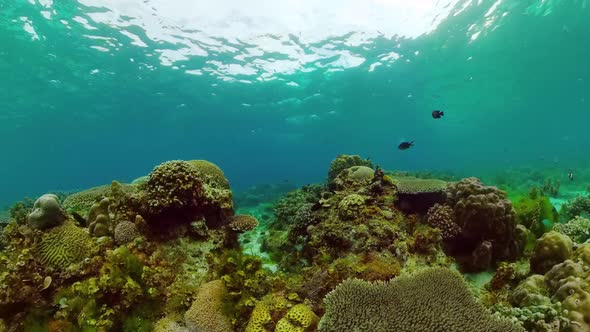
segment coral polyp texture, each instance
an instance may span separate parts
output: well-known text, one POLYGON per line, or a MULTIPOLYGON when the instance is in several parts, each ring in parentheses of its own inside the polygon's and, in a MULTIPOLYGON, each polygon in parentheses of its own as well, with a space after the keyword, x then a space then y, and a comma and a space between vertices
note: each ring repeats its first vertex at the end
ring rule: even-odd
POLYGON ((146 184, 146 190, 148 198, 148 203, 151 209, 156 213, 166 209, 171 209, 194 208, 199 206, 203 199, 203 184, 198 170, 188 162, 177 160, 163 163, 159 165, 149 174, 149 178, 146 184))
POLYGON ((344 282, 327 295, 325 299, 326 311, 319 324, 319 332, 354 331, 397 331, 401 332, 428 331, 447 331, 451 332, 474 331, 507 332, 525 330, 516 325, 493 316, 474 298, 461 276, 451 270, 440 268, 424 270, 410 277, 399 277, 388 283, 379 282, 371 283, 356 279, 351 279, 344 282))
POLYGON ((258 224, 258 220, 254 217, 249 215, 236 215, 232 217, 231 216, 230 228, 238 232, 244 232, 249 231, 257 227, 259 223, 258 224))
POLYGON ((229 319, 224 313, 224 298, 227 291, 222 280, 216 280, 203 284, 200 288, 195 299, 190 308, 185 315, 185 322, 190 331, 215 332, 232 332, 233 328, 229 319))
POLYGON ((140 234, 135 224, 129 221, 121 221, 116 225, 114 232, 114 239, 116 243, 120 245, 128 243, 132 241, 136 238, 140 236, 140 234))

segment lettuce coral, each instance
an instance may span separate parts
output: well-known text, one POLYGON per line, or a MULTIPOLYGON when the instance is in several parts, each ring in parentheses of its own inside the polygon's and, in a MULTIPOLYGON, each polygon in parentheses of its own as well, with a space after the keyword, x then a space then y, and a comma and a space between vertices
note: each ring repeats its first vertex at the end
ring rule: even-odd
POLYGON ((350 279, 344 282, 327 295, 325 299, 326 311, 319 324, 319 332, 354 331, 396 331, 400 332, 429 331, 446 331, 450 332, 479 331, 499 332, 524 331, 521 327, 492 316, 472 295, 462 277, 453 271, 442 268, 431 268, 418 273, 413 276, 399 277, 388 283, 381 282, 371 283, 356 279, 350 279))

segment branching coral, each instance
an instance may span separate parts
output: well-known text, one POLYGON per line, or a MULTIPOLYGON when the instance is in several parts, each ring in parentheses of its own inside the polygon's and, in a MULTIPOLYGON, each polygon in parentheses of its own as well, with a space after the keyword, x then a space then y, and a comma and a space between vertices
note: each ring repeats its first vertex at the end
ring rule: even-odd
POLYGON ((579 196, 568 202, 561 207, 560 214, 562 221, 567 221, 572 219, 578 216, 583 216, 590 217, 590 196, 579 196))
POLYGON ((325 297, 326 311, 320 322, 319 332, 338 331, 447 331, 492 331, 503 332, 524 330, 513 324, 492 316, 473 296, 461 276, 447 269, 432 268, 408 277, 399 277, 388 283, 370 283, 355 279, 347 280, 325 297))
POLYGON ((580 244, 585 242, 590 239, 590 219, 584 218, 579 216, 563 224, 556 224, 553 229, 553 230, 566 235, 575 243, 580 244))

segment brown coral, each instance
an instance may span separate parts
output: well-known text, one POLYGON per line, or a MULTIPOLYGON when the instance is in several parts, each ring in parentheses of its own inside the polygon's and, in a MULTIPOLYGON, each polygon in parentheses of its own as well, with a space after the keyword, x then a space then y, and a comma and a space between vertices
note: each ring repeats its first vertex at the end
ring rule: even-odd
POLYGON ((197 295, 190 308, 185 315, 185 321, 187 326, 191 331, 208 332, 228 332, 233 331, 232 325, 229 319, 223 312, 224 300, 227 291, 222 280, 215 280, 204 284, 200 288, 197 295))
POLYGON ((480 270, 487 267, 473 266, 469 261, 474 261, 472 255, 477 254, 475 251, 491 245, 491 264, 503 260, 512 259, 516 257, 519 251, 515 234, 516 230, 514 221, 515 216, 511 203, 507 198, 506 193, 494 187, 484 186, 478 178, 467 178, 455 183, 450 184, 446 192, 447 196, 446 204, 453 209, 455 223, 460 227, 461 232, 452 243, 453 247, 450 253, 456 256, 466 255, 470 257, 464 262, 463 267, 474 270, 480 270), (484 241, 488 243, 482 247, 484 241))
POLYGON ((239 232, 246 232, 252 230, 258 226, 258 221, 255 217, 248 215, 236 215, 231 218, 231 221, 229 225, 232 230, 239 232))
POLYGON ((117 224, 114 231, 114 236, 115 242, 119 245, 125 244, 130 242, 140 235, 140 234, 135 224, 129 221, 122 221, 117 224))
POLYGON ((222 170, 215 164, 205 160, 192 160, 187 162, 195 167, 201 174, 201 179, 206 183, 220 189, 229 189, 230 187, 229 182, 225 176, 222 170))
POLYGON ((146 184, 146 190, 148 197, 148 203, 152 211, 157 214, 167 209, 177 209, 198 207, 203 200, 203 185, 198 170, 189 163, 179 160, 165 162, 155 167, 153 171, 149 174, 149 178, 146 184))
POLYGON ((379 282, 371 283, 355 279, 345 281, 325 297, 326 312, 320 322, 319 332, 354 331, 395 331, 399 332, 430 331, 446 331, 450 332, 481 331, 498 332, 523 331, 523 329, 508 322, 493 317, 472 295, 462 277, 451 270, 440 268, 434 268, 420 272, 413 276, 399 277, 388 283, 379 282))
POLYGON ((443 240, 451 240, 460 234, 461 230, 454 221, 454 216, 453 211, 450 207, 445 205, 436 204, 428 210, 427 217, 427 224, 432 227, 440 229, 443 240))

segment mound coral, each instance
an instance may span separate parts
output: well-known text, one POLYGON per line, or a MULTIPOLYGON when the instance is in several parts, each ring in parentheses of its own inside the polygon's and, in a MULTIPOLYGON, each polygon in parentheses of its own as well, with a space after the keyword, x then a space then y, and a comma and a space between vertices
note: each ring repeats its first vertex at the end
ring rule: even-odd
POLYGON ((146 190, 148 197, 148 203, 153 213, 157 214, 165 210, 170 209, 195 208, 202 204, 203 198, 203 185, 198 170, 190 164, 179 160, 165 162, 155 167, 153 171, 149 174, 149 178, 146 185, 146 190))
POLYGON ((540 308, 554 308, 553 312, 547 312, 547 314, 536 318, 548 322, 555 321, 559 331, 573 331, 578 332, 590 330, 590 285, 588 281, 590 277, 590 255, 590 244, 586 244, 575 251, 570 259, 565 260, 553 266, 543 275, 536 274, 531 276, 520 284, 515 290, 511 297, 512 303, 523 310, 536 311, 540 308))
POLYGON ((130 242, 137 238, 140 234, 135 224, 129 221, 121 221, 116 225, 114 232, 114 236, 115 242, 119 245, 125 244, 130 242))
POLYGON ((229 182, 225 176, 222 170, 215 164, 205 160, 192 160, 187 162, 193 166, 201 173, 201 177, 202 181, 212 186, 222 189, 230 189, 229 182))
POLYGON ((231 221, 229 225, 232 230, 242 233, 245 232, 252 230, 258 226, 258 221, 255 217, 248 215, 236 215, 231 218, 231 221))
POLYGON ((409 213, 426 213, 428 209, 437 203, 443 203, 445 199, 445 190, 447 187, 448 183, 442 180, 430 179, 421 179, 410 177, 399 177, 394 179, 398 197, 397 205, 400 210, 409 213))
POLYGON ((570 238, 566 235, 555 231, 552 231, 544 234, 541 238, 537 240, 536 246, 530 261, 531 263, 531 270, 536 273, 545 273, 554 265, 562 262, 571 257, 573 244, 570 238))
POLYGON ((365 166, 370 168, 374 168, 372 162, 368 159, 363 159, 357 155, 338 155, 331 163, 330 168, 328 174, 328 181, 329 185, 343 170, 355 166, 365 166))
POLYGON ((35 229, 45 229, 59 225, 67 219, 66 215, 60 204, 58 197, 53 194, 45 194, 37 199, 34 204, 32 210, 27 219, 30 226, 35 229))
POLYGON ((230 332, 234 330, 228 317, 223 312, 224 301, 227 291, 222 280, 215 280, 210 282, 206 283, 201 286, 193 303, 185 315, 185 322, 190 331, 211 332, 230 332))
POLYGON ((72 222, 67 222, 63 225, 52 229, 45 233, 36 249, 40 262, 46 266, 60 270, 64 270, 73 264, 80 263, 84 258, 89 256, 91 251, 91 239, 88 233, 84 230, 76 226, 72 222))
POLYGON ((326 311, 319 324, 319 332, 344 331, 397 331, 401 332, 428 331, 490 331, 503 332, 524 330, 507 321, 495 318, 474 298, 461 276, 451 270, 440 268, 432 268, 418 273, 413 276, 399 277, 388 283, 379 282, 371 283, 356 279, 351 279, 344 282, 327 295, 325 299, 326 311))
POLYGON ((467 178, 455 183, 450 184, 446 192, 447 196, 446 205, 450 206, 454 213, 454 220, 462 232, 450 244, 450 253, 460 259, 463 267, 469 270, 480 270, 490 267, 480 264, 489 258, 489 264, 504 260, 516 258, 520 250, 515 235, 516 229, 514 220, 515 216, 511 203, 507 198, 506 193, 494 187, 484 186, 478 178, 467 178))
POLYGON ((359 188, 370 183, 374 176, 375 171, 371 168, 366 166, 354 166, 341 171, 340 173, 333 181, 333 186, 335 190, 341 190, 359 188))

